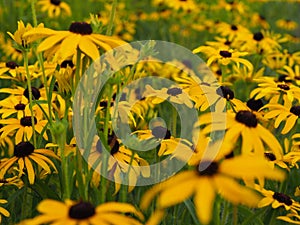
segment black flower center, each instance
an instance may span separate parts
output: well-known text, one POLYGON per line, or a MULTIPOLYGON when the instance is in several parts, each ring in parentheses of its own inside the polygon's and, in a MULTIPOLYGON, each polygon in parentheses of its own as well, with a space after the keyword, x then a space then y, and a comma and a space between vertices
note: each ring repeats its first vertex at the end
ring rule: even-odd
POLYGON ((266 158, 270 161, 275 161, 276 159, 276 157, 273 153, 269 152, 265 152, 264 154, 266 158))
POLYGON ((70 207, 69 212, 69 217, 73 218, 74 219, 79 219, 77 220, 85 219, 91 217, 95 214, 95 208, 91 203, 87 202, 84 202, 82 201, 70 207))
POLYGON ((116 154, 119 150, 120 145, 118 141, 119 140, 116 140, 111 148, 110 154, 112 155, 116 154))
POLYGON ((231 25, 231 30, 235 31, 239 29, 238 28, 236 25, 231 25))
POLYGON ((205 176, 211 176, 215 175, 218 171, 219 167, 219 164, 216 162, 207 161, 203 161, 198 165, 197 172, 200 174, 198 175, 205 176))
POLYGON ((230 88, 223 86, 221 86, 217 88, 216 93, 222 97, 227 98, 225 99, 230 100, 234 98, 234 93, 230 88))
POLYGON ((244 124, 249 127, 256 127, 258 123, 256 116, 251 112, 246 110, 242 110, 238 112, 235 117, 235 120, 239 122, 244 124))
MULTIPOLYGON (((32 92, 33 99, 38 100, 41 96, 39 89, 38 89, 34 87, 31 88, 32 92)), ((23 93, 23 94, 29 101, 29 92, 28 88, 26 88, 23 93)))
POLYGON ((256 32, 258 33, 254 33, 253 38, 253 39, 257 41, 261 41, 264 37, 262 33, 260 32, 256 32))
POLYGON ((25 104, 20 103, 14 106, 15 110, 24 110, 26 106, 25 104))
POLYGON ((278 84, 277 87, 283 90, 290 90, 290 87, 286 84, 278 84))
POLYGON ((292 106, 290 110, 290 112, 299 117, 300 115, 300 106, 292 106))
MULTIPOLYGON (((20 124, 25 127, 26 126, 32 126, 31 116, 26 116, 22 118, 21 117, 20 124)), ((37 122, 37 120, 34 116, 34 124, 38 123, 37 122)))
POLYGON ((34 152, 34 146, 29 142, 21 142, 15 146, 14 149, 14 156, 19 157, 17 158, 25 157, 29 155, 34 152))
POLYGON ((264 105, 262 100, 260 99, 254 100, 256 99, 252 98, 248 100, 247 103, 246 103, 249 108, 254 111, 258 111, 262 106, 263 108, 263 104, 264 105))
POLYGON ((60 67, 63 68, 67 68, 68 65, 71 69, 72 68, 74 67, 74 66, 73 62, 71 61, 73 60, 65 60, 61 63, 60 67))
POLYGON ((182 89, 175 87, 173 88, 171 88, 167 90, 167 94, 172 96, 176 96, 182 93, 182 89))
POLYGON ((56 6, 60 5, 61 1, 59 0, 50 0, 51 4, 56 5, 56 6))
POLYGON ((154 127, 151 131, 152 131, 152 134, 155 138, 160 139, 170 139, 171 135, 171 133, 167 128, 160 126, 156 126, 158 127, 154 127))
POLYGON ((10 62, 6 62, 6 67, 12 69, 14 69, 19 66, 16 62, 12 61, 8 61, 10 62))
POLYGON ((278 201, 278 202, 283 203, 288 206, 292 205, 292 201, 290 197, 286 195, 281 193, 276 192, 273 194, 273 198, 278 201))
POLYGON ((83 35, 87 35, 92 34, 93 31, 91 25, 85 22, 74 22, 70 25, 69 30, 69 31, 75 33, 83 35))
POLYGON ((219 52, 220 56, 221 56, 225 58, 230 58, 232 55, 232 53, 228 51, 224 50, 222 50, 219 52))

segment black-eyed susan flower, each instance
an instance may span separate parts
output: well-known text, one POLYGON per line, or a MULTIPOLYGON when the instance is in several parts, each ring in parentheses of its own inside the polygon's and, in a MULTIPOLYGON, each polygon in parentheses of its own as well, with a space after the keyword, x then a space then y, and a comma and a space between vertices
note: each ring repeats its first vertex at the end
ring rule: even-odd
POLYGON ((197 7, 197 4, 192 0, 183 0, 185 1, 179 0, 168 0, 170 1, 165 1, 166 5, 173 9, 177 10, 190 11, 188 12, 195 11, 197 7))
POLYGON ((60 0, 40 0, 36 3, 41 7, 41 11, 44 12, 48 12, 48 16, 51 18, 57 17, 64 14, 68 16, 72 15, 71 14, 71 9, 69 5, 65 2, 60 0))
POLYGON ((216 25, 216 32, 220 34, 221 36, 226 37, 227 37, 229 41, 237 40, 242 39, 250 33, 249 29, 244 26, 240 24, 230 24, 225 22, 221 22, 217 24, 216 25))
POLYGON ((210 124, 203 129, 204 133, 212 132, 215 130, 224 130, 224 127, 226 127, 226 132, 224 137, 224 141, 225 140, 232 143, 236 143, 241 136, 242 139, 241 153, 246 155, 254 153, 262 157, 264 156, 265 148, 264 144, 270 149, 278 159, 282 158, 282 148, 275 136, 267 129, 260 124, 258 118, 254 113, 249 110, 240 110, 235 113, 231 111, 226 111, 226 123, 222 114, 220 112, 219 120, 217 115, 212 122, 212 113, 208 113, 199 117, 198 125, 210 124), (215 128, 212 127, 215 126, 215 128))
POLYGON ((125 203, 111 202, 104 203, 96 207, 89 202, 83 201, 76 201, 66 200, 65 203, 50 199, 46 199, 39 203, 37 209, 41 214, 32 219, 24 221, 24 224, 32 225, 53 224, 87 225, 88 224, 98 225, 111 224, 137 225, 141 225, 139 219, 143 219, 143 215, 133 206, 129 204, 125 203), (134 217, 128 216, 124 214, 127 213, 134 215, 134 217), (137 220, 133 217, 139 218, 137 220))
MULTIPOLYGON (((1 207, 0 208, 0 224, 2 221, 2 215, 6 217, 9 217, 10 215, 9 210, 8 212, 5 208, 1 207)), ((0 204, 4 204, 7 203, 7 200, 3 199, 0 199, 0 204)))
MULTIPOLYGON (((109 174, 110 178, 114 180, 115 184, 115 194, 120 190, 122 184, 128 184, 129 186, 128 192, 131 192, 135 186, 139 176, 148 177, 150 176, 150 168, 148 162, 142 158, 136 153, 132 152, 132 151, 121 144, 113 133, 109 138, 108 142, 111 149, 110 151, 110 155, 108 159, 108 164, 107 173, 109 174)), ((97 173, 101 172, 106 173, 106 171, 101 171, 103 161, 99 160, 103 158, 101 156, 103 153, 102 145, 98 136, 95 136, 94 138, 92 150, 90 152, 88 160, 89 163, 94 169, 97 173)))
MULTIPOLYGON (((16 143, 22 142, 24 140, 30 140, 33 134, 33 125, 31 116, 26 115, 19 119, 15 118, 8 118, 0 120, 0 124, 1 124, 5 125, 0 129, 1 134, 1 138, 7 137, 7 136, 11 134, 11 132, 16 131, 15 135, 15 139, 16 143)), ((48 141, 48 136, 46 132, 43 132, 45 126, 47 125, 48 121, 36 116, 33 117, 34 123, 34 130, 40 134, 43 134, 43 138, 48 141)))
POLYGON ((299 86, 300 84, 300 69, 299 65, 295 65, 294 67, 291 67, 287 65, 285 65, 282 70, 280 70, 276 71, 280 74, 284 75, 285 76, 285 80, 290 80, 295 83, 295 84, 299 86))
POLYGON ((188 94, 184 92, 182 88, 176 86, 172 86, 168 88, 162 88, 158 90, 153 89, 150 85, 146 85, 146 89, 144 93, 143 94, 144 97, 149 97, 154 98, 150 101, 154 104, 159 104, 165 101, 169 101, 170 103, 183 104, 192 109, 193 105, 193 104, 188 94))
POLYGON ((283 193, 277 192, 271 190, 267 190, 258 186, 256 188, 262 195, 263 193, 264 198, 258 203, 258 207, 262 208, 263 207, 270 205, 275 209, 280 207, 284 207, 286 211, 296 212, 300 210, 300 204, 294 200, 289 196, 283 193))
POLYGON ((46 37, 39 45, 38 48, 38 52, 49 51, 55 49, 55 59, 60 63, 66 60, 71 58, 75 59, 77 49, 81 49, 79 50, 94 60, 98 59, 100 56, 98 48, 101 48, 106 51, 123 44, 125 44, 125 42, 117 38, 100 34, 94 34, 91 25, 85 22, 73 22, 70 26, 68 31, 57 31, 47 28, 36 28, 26 33, 25 37, 31 38, 35 40, 46 37))
POLYGON ((3 79, 11 79, 11 77, 4 74, 9 73, 12 77, 16 77, 18 72, 18 68, 19 66, 16 62, 12 61, 7 61, 9 62, 4 62, 0 63, 0 77, 3 79))
POLYGON ((29 114, 30 112, 28 103, 28 99, 24 96, 21 97, 21 99, 14 96, 9 96, 9 97, 4 99, 0 101, 0 107, 1 105, 0 111, 1 117, 4 119, 10 116, 15 116, 19 119, 23 117, 25 114, 29 114))
POLYGON ((300 100, 300 88, 292 84, 282 81, 278 81, 273 77, 260 77, 262 78, 254 79, 254 81, 258 83, 258 87, 253 90, 250 94, 250 98, 256 97, 255 98, 255 99, 259 99, 264 98, 270 102, 271 103, 280 103, 279 101, 282 96, 283 101, 286 102, 288 101, 292 103, 294 99, 300 100))
POLYGON ((35 149, 33 145, 29 142, 21 142, 14 146, 14 155, 10 158, 1 160, 0 169, 1 173, 5 174, 7 171, 17 163, 19 170, 19 176, 21 176, 24 172, 25 167, 28 178, 30 184, 33 184, 35 180, 36 172, 34 169, 33 164, 34 163, 38 165, 48 173, 52 173, 49 165, 57 172, 56 168, 54 164, 48 157, 52 157, 58 159, 59 159, 54 153, 53 151, 44 149, 35 149))
MULTIPOLYGON (((194 196, 194 201, 197 215, 202 224, 208 224, 212 218, 212 211, 216 194, 220 194, 225 199, 234 204, 243 204, 252 207, 256 207, 261 198, 254 191, 238 183, 238 179, 244 178, 267 177, 274 179, 280 180, 284 179, 284 174, 278 170, 271 170, 266 160, 260 157, 240 156, 228 159, 221 160, 227 151, 222 151, 215 156, 209 155, 202 157, 204 152, 200 150, 199 152, 195 153, 195 158, 188 163, 192 166, 195 166, 194 170, 184 171, 153 187, 142 196, 141 205, 141 209, 147 209, 154 197, 158 195, 157 200, 157 209, 161 210, 183 202, 185 200, 191 196, 194 196)), ((210 148, 217 147, 213 143, 210 148)), ((214 149, 209 150, 214 151, 214 149)))
POLYGON ((253 70, 253 66, 249 60, 240 57, 249 54, 246 52, 240 52, 236 50, 223 47, 217 48, 212 47, 208 46, 201 46, 193 50, 193 54, 194 52, 195 54, 200 52, 204 53, 207 57, 208 58, 207 63, 208 66, 212 64, 213 62, 217 62, 219 65, 223 65, 225 66, 231 63, 235 63, 238 67, 241 63, 245 66, 251 71, 253 70))
POLYGON ((265 113, 264 117, 268 119, 274 118, 275 119, 274 128, 278 128, 280 124, 284 121, 285 121, 285 125, 281 131, 282 134, 286 134, 291 131, 296 124, 300 115, 300 106, 298 105, 292 105, 292 103, 288 101, 286 101, 284 105, 278 104, 269 104, 265 105, 262 109, 267 108, 269 109, 269 111, 265 113))

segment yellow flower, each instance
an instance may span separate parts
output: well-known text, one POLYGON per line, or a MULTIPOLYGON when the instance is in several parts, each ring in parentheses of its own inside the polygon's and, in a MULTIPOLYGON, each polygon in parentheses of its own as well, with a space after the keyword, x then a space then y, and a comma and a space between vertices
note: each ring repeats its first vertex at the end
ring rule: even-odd
POLYGON ((16 163, 18 164, 19 170, 19 176, 20 176, 25 172, 22 170, 26 169, 27 174, 30 185, 34 183, 35 177, 36 172, 34 171, 33 162, 37 164, 42 168, 48 173, 51 173, 51 170, 49 166, 50 164, 54 169, 57 173, 57 170, 53 162, 47 157, 45 156, 49 156, 54 158, 59 159, 51 150, 41 149, 35 149, 33 145, 29 142, 19 142, 14 148, 14 156, 8 159, 5 159, 1 160, 0 169, 0 171, 4 174, 16 163))
POLYGON ((41 11, 44 12, 48 11, 48 15, 50 18, 59 17, 62 12, 69 16, 71 16, 71 11, 70 7, 67 3, 60 0, 41 0, 36 3, 41 6, 41 11))
MULTIPOLYGON (((26 26, 26 28, 23 22, 24 21, 18 21, 18 27, 17 31, 13 34, 10 32, 8 32, 8 35, 14 40, 17 45, 17 49, 22 51, 26 49, 29 49, 30 46, 29 45, 32 41, 32 39, 31 38, 27 36, 27 37, 24 36, 25 32, 29 31, 33 29, 32 25, 28 23, 26 26)), ((42 28, 44 25, 39 23, 38 28, 42 28)))
POLYGON ((280 19, 276 21, 276 26, 282 29, 289 30, 289 31, 294 30, 298 27, 298 23, 294 21, 287 19, 280 19))
POLYGON ((249 54, 246 52, 240 52, 236 50, 230 49, 228 48, 230 47, 223 47, 217 48, 209 46, 201 46, 193 50, 194 55, 195 54, 201 52, 205 54, 208 57, 207 64, 209 66, 214 62, 218 62, 218 64, 223 65, 227 65, 233 62, 234 63, 239 67, 240 63, 247 67, 249 71, 253 71, 253 65, 247 60, 239 57, 249 54))
MULTIPOLYGON (((9 217, 10 215, 10 214, 5 208, 1 207, 0 208, 0 224, 2 221, 2 215, 6 217, 9 217)), ((1 199, 0 200, 0 204, 4 204, 7 203, 7 200, 1 199)))
POLYGON ((65 203, 50 199, 46 199, 39 203, 37 210, 43 215, 36 216, 35 218, 24 221, 24 224, 33 225, 51 224, 86 225, 91 224, 96 225, 113 224, 136 225, 142 225, 138 220, 125 215, 125 213, 129 213, 134 215, 138 217, 139 219, 143 219, 143 215, 135 209, 135 207, 127 203, 111 202, 104 203, 96 207, 94 207, 91 203, 83 201, 77 201, 66 200, 65 203))
POLYGON ((173 9, 178 10, 189 11, 187 12, 195 11, 197 8, 197 6, 193 0, 184 0, 186 1, 178 0, 167 0, 169 1, 165 1, 166 5, 173 9))
POLYGON ((270 102, 271 103, 281 103, 279 102, 281 95, 284 102, 293 102, 294 99, 300 100, 300 88, 292 84, 282 81, 278 81, 273 77, 260 77, 262 78, 254 79, 254 81, 258 83, 258 87, 253 90, 250 94, 250 98, 256 97, 255 98, 255 99, 259 99, 264 98, 270 102))
POLYGON ((161 88, 160 90, 156 90, 151 87, 150 85, 146 85, 146 89, 143 95, 146 97, 150 97, 153 98, 151 102, 154 104, 159 104, 165 101, 166 100, 172 102, 170 103, 183 104, 187 106, 187 107, 192 108, 193 106, 193 104, 189 97, 187 93, 186 93, 180 88, 176 86, 172 86, 169 88, 161 88))
MULTIPOLYGON (((26 115, 19 119, 13 118, 9 118, 0 120, 0 124, 7 124, 0 129, 1 134, 1 138, 7 137, 11 132, 16 130, 15 137, 16 144, 24 140, 30 140, 33 134, 32 120, 31 116, 26 116, 26 115)), ((44 120, 38 117, 34 116, 34 129, 40 134, 41 134, 48 122, 48 120, 44 120)), ((43 133, 43 138, 48 141, 48 136, 46 132, 43 133)))
POLYGON ((261 192, 264 196, 264 198, 258 203, 258 207, 261 208, 270 205, 273 207, 271 208, 277 208, 281 206, 285 208, 285 210, 295 213, 300 210, 300 204, 294 200, 289 196, 282 193, 276 192, 269 190, 267 190, 258 186, 256 186, 256 189, 261 192))
POLYGON ((268 108, 270 110, 263 116, 268 119, 275 118, 274 128, 278 128, 281 123, 285 120, 285 124, 281 132, 282 134, 286 134, 291 131, 293 127, 297 124, 297 121, 300 115, 300 106, 298 105, 292 105, 292 103, 288 101, 286 101, 284 105, 276 104, 269 104, 265 105, 262 109, 268 108))
MULTIPOLYGON (((137 154, 128 149, 123 145, 121 145, 119 141, 113 133, 109 137, 110 155, 108 159, 108 166, 107 170, 108 176, 111 176, 115 183, 115 194, 120 190, 121 184, 128 184, 129 186, 128 192, 131 192, 134 188, 136 184, 137 180, 139 176, 148 177, 150 176, 150 168, 148 162, 142 158, 137 154), (128 181, 126 181, 126 177, 128 177, 128 181)), ((102 160, 101 162, 103 152, 102 145, 98 136, 94 136, 93 146, 88 159, 89 164, 93 167, 96 173, 106 173, 106 171, 101 171, 102 165, 102 160)))
POLYGON ((224 141, 232 143, 236 143, 241 136, 242 139, 241 153, 248 155, 254 153, 263 158, 265 150, 264 142, 279 160, 282 158, 282 148, 281 146, 273 134, 267 129, 260 124, 255 114, 248 110, 241 110, 236 113, 227 110, 226 116, 226 120, 224 121, 224 115, 221 113, 215 115, 212 113, 208 113, 203 115, 199 117, 198 125, 202 126, 203 125, 208 124, 203 130, 204 133, 209 133, 214 131, 227 129, 224 137, 224 141), (214 120, 211 119, 214 118, 214 120))
POLYGON ((295 65, 294 67, 291 67, 287 65, 284 65, 283 68, 283 70, 279 70, 277 71, 278 73, 283 75, 286 82, 287 81, 291 81, 295 83, 295 84, 299 86, 300 84, 300 69, 299 65, 295 65))
MULTIPOLYGON (((196 156, 202 161, 200 163, 196 160, 190 165, 195 166, 195 170, 184 171, 159 184, 156 185, 143 195, 141 202, 141 208, 146 210, 153 199, 157 194, 157 209, 161 210, 180 203, 182 202, 191 196, 194 196, 194 201, 197 215, 202 224, 207 224, 211 221, 214 202, 217 193, 219 194, 225 199, 234 204, 243 204, 252 207, 256 207, 260 199, 260 197, 254 191, 238 183, 238 179, 246 178, 251 179, 258 177, 268 177, 272 179, 280 180, 284 179, 284 174, 277 169, 271 170, 267 161, 260 157, 240 156, 228 159, 224 158, 224 154, 220 153, 215 159, 208 155, 204 158, 196 156)), ((215 145, 211 145, 209 150, 214 151, 215 145)), ((199 154, 203 156, 203 152, 200 151, 194 154, 199 154)))
POLYGON ((70 26, 68 31, 57 31, 47 28, 35 28, 25 33, 25 37, 35 40, 46 37, 38 46, 38 51, 42 52, 46 51, 55 52, 54 60, 58 61, 60 63, 64 61, 73 57, 73 61, 75 61, 76 53, 77 49, 81 49, 79 50, 94 60, 98 59, 100 55, 98 48, 99 47, 106 51, 123 44, 125 44, 125 42, 117 38, 100 34, 94 34, 91 25, 87 23, 83 22, 73 22, 70 26))

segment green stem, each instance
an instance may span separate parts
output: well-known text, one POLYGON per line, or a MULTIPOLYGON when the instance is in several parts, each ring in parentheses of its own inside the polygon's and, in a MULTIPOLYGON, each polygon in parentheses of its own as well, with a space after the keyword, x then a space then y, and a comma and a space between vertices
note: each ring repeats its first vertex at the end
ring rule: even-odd
POLYGON ((49 117, 48 123, 49 122, 51 128, 52 122, 52 108, 51 99, 52 95, 51 97, 49 93, 49 88, 47 83, 47 79, 45 73, 44 63, 43 58, 41 53, 37 53, 37 56, 39 64, 42 70, 43 82, 44 87, 46 92, 47 101, 49 117))
POLYGON ((75 76, 75 80, 73 88, 73 96, 75 93, 75 91, 79 82, 80 78, 80 73, 81 69, 80 71, 81 63, 81 52, 79 48, 77 48, 76 61, 76 67, 75 76))
POLYGON ((31 0, 31 10, 33 21, 33 26, 36 27, 37 25, 37 19, 35 5, 35 1, 37 0, 31 0))
POLYGON ((233 208, 233 225, 237 225, 238 223, 238 209, 237 205, 234 205, 233 208))
POLYGON ((172 136, 175 137, 176 137, 177 121, 177 112, 175 107, 172 107, 172 125, 171 123, 172 131, 172 136))
POLYGON ((24 57, 25 71, 26 69, 27 86, 29 95, 29 106, 31 114, 31 121, 33 132, 33 143, 35 148, 37 147, 36 145, 36 141, 35 124, 35 120, 33 108, 33 100, 32 91, 31 82, 31 78, 28 66, 28 51, 24 51, 23 53, 24 57))
POLYGON ((117 4, 117 0, 113 0, 112 6, 112 10, 111 11, 108 25, 106 33, 106 35, 110 35, 108 36, 112 35, 112 29, 114 21, 116 10, 117 4))
MULTIPOLYGON (((110 109, 112 94, 112 88, 109 88, 109 91, 107 105, 105 117, 103 132, 104 136, 104 140, 105 144, 104 145, 109 147, 108 144, 108 135, 109 127, 108 127, 110 119, 110 109)), ((106 198, 107 188, 107 180, 103 175, 100 184, 101 194, 100 199, 101 203, 104 203, 106 198)), ((101 172, 102 174, 107 173, 108 163, 108 155, 107 153, 103 153, 102 159, 101 172)))

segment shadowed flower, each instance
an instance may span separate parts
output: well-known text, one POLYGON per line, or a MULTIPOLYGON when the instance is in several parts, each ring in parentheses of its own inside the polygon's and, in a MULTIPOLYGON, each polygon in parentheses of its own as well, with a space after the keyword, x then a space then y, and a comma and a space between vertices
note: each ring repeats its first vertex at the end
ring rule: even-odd
POLYGON ((70 7, 66 2, 59 0, 40 0, 36 3, 40 6, 41 6, 41 11, 44 12, 48 11, 48 16, 51 18, 57 17, 61 15, 61 13, 65 13, 68 17, 69 16, 71 15, 71 11, 70 7))
POLYGON ((92 224, 95 225, 113 224, 134 225, 143 225, 136 219, 126 215, 126 213, 132 214, 139 219, 143 219, 143 215, 138 211, 131 205, 126 203, 112 202, 108 202, 95 207, 91 203, 83 201, 76 202, 70 200, 66 200, 65 203, 50 199, 46 199, 39 203, 37 210, 43 215, 36 216, 35 218, 24 221, 24 224, 32 225, 53 224, 84 225, 92 224))
POLYGON ((34 183, 36 171, 34 170, 33 163, 34 162, 44 169, 47 173, 51 173, 51 170, 49 166, 50 164, 54 169, 57 172, 56 168, 54 164, 47 156, 53 157, 54 158, 59 159, 54 153, 53 151, 44 149, 35 149, 33 145, 29 142, 21 142, 15 146, 14 149, 14 156, 8 159, 5 159, 1 160, 0 169, 1 173, 5 174, 15 163, 17 163, 19 168, 19 176, 21 176, 24 172, 24 168, 26 168, 26 170, 28 178, 30 184, 34 183))

